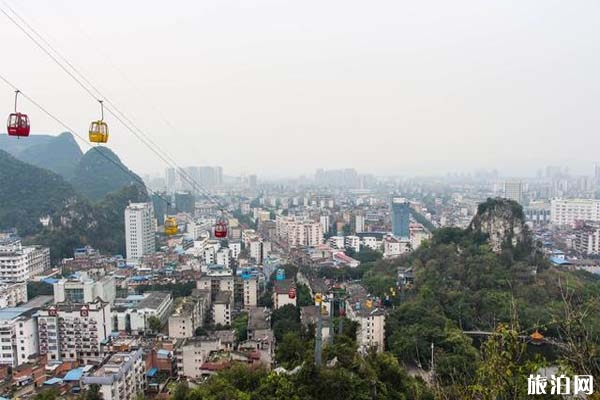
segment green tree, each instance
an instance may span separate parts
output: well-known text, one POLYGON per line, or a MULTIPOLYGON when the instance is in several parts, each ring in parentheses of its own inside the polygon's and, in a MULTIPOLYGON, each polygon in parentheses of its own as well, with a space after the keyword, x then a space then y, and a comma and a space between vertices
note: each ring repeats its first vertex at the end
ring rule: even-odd
POLYGON ((86 391, 85 398, 85 400, 103 400, 103 396, 101 392, 100 391, 100 385, 96 384, 91 384, 86 391))
POLYGON ((247 313, 240 313, 234 320, 232 325, 235 330, 236 334, 236 340, 238 343, 247 340, 248 315, 247 313))
POLYGON ((155 316, 151 316, 147 318, 147 325, 150 330, 155 333, 160 331, 162 327, 162 323, 160 319, 155 316))
POLYGON ((290 369, 302 363, 307 348, 306 343, 302 341, 297 332, 286 332, 283 336, 282 340, 278 343, 276 350, 275 357, 276 362, 286 368, 290 369))
POLYGON ((55 388, 49 388, 51 389, 46 389, 39 393, 35 395, 34 400, 55 400, 59 399, 60 395, 60 392, 55 388))
POLYGON ((171 400, 186 400, 190 391, 190 390, 188 386, 185 382, 179 382, 175 387, 172 394, 171 395, 171 400))
POLYGON ((298 283, 296 287, 297 299, 297 304, 299 307, 313 305, 314 303, 309 289, 306 285, 299 283, 298 283))

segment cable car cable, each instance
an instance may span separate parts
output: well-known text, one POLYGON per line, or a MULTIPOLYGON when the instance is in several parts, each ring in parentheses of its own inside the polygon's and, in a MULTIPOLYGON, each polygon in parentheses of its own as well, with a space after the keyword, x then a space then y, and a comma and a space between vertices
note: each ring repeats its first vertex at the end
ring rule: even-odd
MULTIPOLYGON (((185 180, 201 192, 206 199, 218 206, 223 214, 228 213, 225 206, 217 199, 211 195, 209 191, 197 182, 182 168, 177 165, 172 159, 168 160, 153 147, 157 145, 149 139, 147 135, 128 118, 111 102, 104 96, 100 96, 105 98, 107 102, 112 105, 118 113, 124 117, 133 127, 139 131, 142 135, 139 134, 109 108, 107 106, 107 111, 113 115, 121 124, 135 136, 158 157, 169 166, 174 167, 185 180)), ((97 96, 87 87, 70 71, 47 49, 41 44, 22 26, 3 9, 0 6, 0 11, 32 41, 81 87, 92 97, 97 100, 97 96)), ((103 95, 96 87, 63 56, 50 44, 13 9, 3 0, 3 2, 11 11, 16 16, 49 47, 87 83, 100 95, 103 95)))
POLYGON ((61 120, 46 109, 31 97, 19 90, 16 85, 13 84, 0 74, 0 79, 9 86, 18 92, 22 96, 48 116, 66 129, 71 133, 87 144, 91 149, 96 151, 103 157, 112 163, 139 183, 143 185, 150 194, 158 196, 170 206, 170 201, 166 199, 160 194, 148 188, 140 177, 115 160, 104 153, 97 147, 92 145, 74 130, 61 120))

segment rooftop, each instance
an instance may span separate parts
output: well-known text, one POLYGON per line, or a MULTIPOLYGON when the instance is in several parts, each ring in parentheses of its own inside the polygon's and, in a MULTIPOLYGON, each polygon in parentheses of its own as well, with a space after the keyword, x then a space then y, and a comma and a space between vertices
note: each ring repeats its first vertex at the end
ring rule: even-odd
POLYGON ((134 308, 138 309, 142 309, 146 308, 151 309, 158 309, 163 302, 168 298, 171 297, 171 293, 169 292, 151 291, 153 292, 148 292, 148 296, 138 303, 138 305, 134 308))
POLYGON ((228 291, 219 291, 216 296, 215 299, 214 303, 219 304, 231 303, 231 298, 232 292, 228 291))
POLYGON ((268 309, 260 307, 251 307, 248 311, 248 329, 254 331, 262 329, 270 329, 270 324, 269 319, 270 317, 268 309))

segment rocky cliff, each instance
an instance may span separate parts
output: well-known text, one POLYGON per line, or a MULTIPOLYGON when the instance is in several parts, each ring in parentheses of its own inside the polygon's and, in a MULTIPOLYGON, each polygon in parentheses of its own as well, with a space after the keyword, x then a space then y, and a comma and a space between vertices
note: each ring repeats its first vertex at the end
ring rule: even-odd
POLYGON ((515 249, 530 245, 531 241, 530 233, 525 223, 525 217, 521 206, 516 202, 511 200, 499 198, 494 198, 480 204, 476 215, 471 222, 468 230, 481 238, 486 240, 494 252, 498 253, 507 248, 515 249))

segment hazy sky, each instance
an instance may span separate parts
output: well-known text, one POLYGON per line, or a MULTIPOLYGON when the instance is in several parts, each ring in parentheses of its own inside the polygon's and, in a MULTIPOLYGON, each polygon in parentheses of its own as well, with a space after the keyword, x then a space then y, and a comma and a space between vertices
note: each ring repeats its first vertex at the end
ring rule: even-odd
MULTIPOLYGON (((600 159, 600 1, 382 1, 270 0, 134 1, 0 0, 2 10, 8 3, 91 80, 156 143, 177 158, 179 165, 222 165, 226 174, 254 173, 274 177, 313 173, 316 168, 354 167, 361 172, 380 174, 426 174, 497 167, 504 175, 533 175, 536 168, 549 164, 569 165, 572 171, 591 174, 594 162, 600 159)), ((0 40, 3 50, 0 72, 84 136, 90 121, 99 117, 99 105, 0 13, 0 40)), ((111 134, 108 145, 133 169, 141 173, 162 171, 165 165, 109 114, 111 134)), ((33 133, 58 133, 65 130, 25 101, 21 108, 31 116, 33 133)), ((13 92, 0 81, 0 103, 7 114, 13 108, 13 92)))

